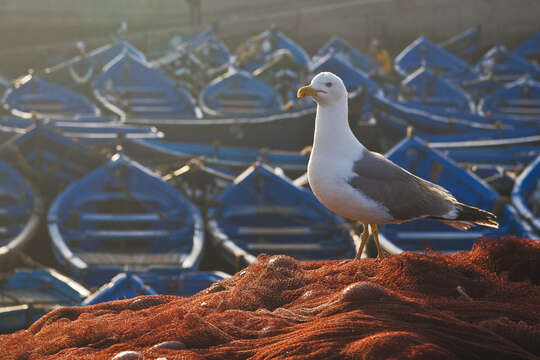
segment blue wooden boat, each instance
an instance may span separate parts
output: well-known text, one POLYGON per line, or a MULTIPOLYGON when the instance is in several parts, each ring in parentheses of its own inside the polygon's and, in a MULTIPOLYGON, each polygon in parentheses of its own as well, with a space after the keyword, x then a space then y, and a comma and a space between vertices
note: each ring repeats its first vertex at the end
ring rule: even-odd
POLYGON ((72 306, 79 305, 82 300, 87 297, 90 293, 85 287, 52 269, 20 269, 0 279, 0 332, 8 333, 27 328, 29 326, 47 312, 59 306, 72 306))
POLYGON ((504 87, 504 83, 497 81, 491 76, 487 75, 488 76, 482 76, 476 79, 469 81, 465 81, 460 83, 460 88, 467 92, 467 93, 473 100, 476 103, 482 98, 494 92, 499 90, 504 87))
POLYGON ((116 122, 104 123, 82 123, 62 121, 53 121, 45 126, 51 126, 66 137, 77 140, 91 146, 109 146, 118 144, 123 139, 156 139, 163 138, 164 134, 155 127, 149 126, 134 126, 116 122))
POLYGON ((436 74, 454 83, 458 84, 464 81, 474 80, 477 76, 467 63, 440 47, 430 41, 423 36, 421 36, 402 51, 395 59, 395 68, 398 73, 405 77, 416 71, 420 67, 427 67, 436 74))
POLYGON ((500 90, 482 99, 479 104, 479 113, 484 116, 488 117, 499 116, 504 116, 526 120, 530 126, 537 126, 540 119, 540 83, 533 80, 527 76, 517 80, 517 81, 510 83, 500 90))
POLYGON ((144 283, 144 281, 137 275, 130 272, 126 272, 115 275, 108 283, 106 283, 82 301, 81 305, 90 305, 117 300, 128 299, 143 295, 158 295, 158 293, 152 288, 144 283))
POLYGON ((475 114, 461 112, 452 114, 452 113, 445 114, 432 111, 426 111, 417 107, 409 107, 389 97, 381 90, 367 92, 367 101, 370 105, 370 111, 366 113, 368 116, 372 114, 376 119, 378 124, 385 129, 385 133, 391 136, 400 138, 407 132, 407 128, 410 127, 421 133, 430 134, 461 134, 473 132, 509 130, 519 126, 528 126, 523 120, 503 117, 498 116, 486 117, 475 114))
POLYGON ((209 75, 220 71, 219 69, 226 67, 230 63, 231 55, 225 43, 218 38, 213 28, 210 27, 187 39, 185 43, 180 46, 185 51, 192 53, 204 64, 207 71, 209 71, 209 75))
POLYGON ((215 71, 211 69, 207 69, 205 64, 196 56, 192 53, 181 48, 176 51, 168 54, 156 60, 149 63, 148 66, 154 69, 158 70, 169 78, 174 80, 177 84, 182 86, 185 90, 189 91, 192 96, 196 96, 207 83, 218 75, 226 70, 226 67, 215 71))
MULTIPOLYGON (((425 144, 457 162, 462 166, 472 171, 501 194, 509 194, 515 178, 515 173, 519 173, 525 165, 530 163, 540 152, 540 135, 535 127, 508 130, 490 131, 473 131, 461 134, 431 135, 415 131, 414 135, 422 139, 425 144)), ((405 129, 400 137, 403 138, 406 134, 405 129)))
POLYGON ((205 87, 199 96, 199 102, 205 113, 204 119, 161 120, 153 123, 165 132, 167 140, 195 143, 218 143, 225 146, 244 147, 269 147, 282 150, 297 150, 311 144, 315 109, 314 103, 305 101, 297 102, 292 93, 288 95, 288 100, 283 98, 273 87, 261 81, 244 71, 232 70, 222 76, 217 78, 205 87))
POLYGON ((59 85, 83 91, 87 90, 93 79, 98 76, 104 66, 121 54, 127 52, 145 64, 146 58, 144 54, 131 44, 123 40, 121 40, 114 44, 108 44, 98 48, 85 54, 82 54, 52 67, 47 68, 39 72, 39 76, 46 80, 59 85))
POLYGON ((540 30, 533 35, 533 36, 526 40, 519 46, 514 50, 514 54, 515 54, 525 59, 530 62, 535 64, 540 65, 540 30))
POLYGON ((220 118, 229 117, 250 118, 248 117, 259 118, 278 115, 285 112, 290 114, 307 109, 315 109, 314 102, 296 98, 297 89, 308 79, 301 74, 285 67, 290 63, 287 56, 281 57, 279 52, 276 52, 276 61, 271 61, 252 73, 232 68, 225 74, 215 79, 201 91, 199 102, 207 116, 220 118), (280 59, 285 60, 283 64, 280 59))
POLYGON ((540 236, 540 156, 538 156, 520 175, 516 180, 512 193, 512 203, 522 217, 532 224, 538 236, 540 236))
POLYGON ((68 269, 69 273, 86 284, 93 286, 102 284, 127 268, 131 271, 140 272, 152 266, 172 266, 190 269, 198 266, 203 246, 203 230, 201 216, 197 208, 177 190, 139 164, 120 154, 115 154, 108 164, 100 167, 81 179, 73 183, 55 199, 49 210, 48 219, 48 226, 55 254, 59 263, 68 269))
MULTIPOLYGON (((364 112, 363 117, 373 116, 385 129, 390 134, 398 134, 402 137, 408 126, 412 127, 417 131, 428 134, 454 134, 474 132, 489 130, 507 130, 528 127, 536 127, 535 122, 527 118, 512 117, 504 113, 493 114, 489 113, 453 112, 436 111, 432 110, 428 111, 420 108, 407 106, 395 100, 381 89, 376 89, 366 92, 366 103, 370 105, 364 112)), ((525 100, 525 105, 534 106, 535 99, 525 100)), ((493 93, 488 98, 498 93, 493 93)), ((535 110, 523 110, 532 112, 535 110)))
POLYGON ((36 235, 44 209, 43 201, 38 191, 25 179, 5 162, 0 161, 0 268, 5 268, 9 266, 17 259, 18 253, 24 249, 36 235))
POLYGON ((196 204, 200 207, 203 213, 203 217, 206 218, 207 209, 213 203, 213 199, 229 186, 234 180, 236 175, 235 171, 222 166, 207 165, 203 158, 198 157, 175 165, 171 169, 169 162, 169 167, 166 165, 159 167, 165 175, 162 176, 162 179, 173 185, 185 194, 196 204))
POLYGON ((207 288, 214 283, 230 276, 221 272, 208 272, 186 271, 176 268, 169 268, 157 269, 157 268, 138 274, 134 274, 130 272, 118 274, 108 283, 102 286, 83 301, 81 305, 91 305, 104 302, 116 300, 127 299, 143 295, 173 295, 187 297, 191 296, 207 288))
POLYGON ((384 225, 380 230, 381 236, 380 240, 383 248, 391 253, 398 253, 402 251, 421 251, 428 248, 443 252, 454 252, 464 250, 470 250, 475 240, 480 236, 509 234, 520 236, 529 236, 529 229, 520 221, 514 208, 501 202, 500 196, 483 181, 441 154, 425 145, 421 140, 409 136, 399 143, 387 153, 386 157, 398 165, 418 176, 442 186, 447 189, 460 201, 496 213, 501 227, 497 230, 475 226, 468 231, 460 231, 440 222, 422 219, 400 224, 394 224, 384 225))
MULTIPOLYGON (((494 140, 515 139, 533 137, 537 135, 537 131, 535 127, 531 126, 532 127, 526 127, 511 129, 483 130, 471 131, 462 133, 434 134, 430 134, 414 130, 414 135, 421 138, 426 141, 435 143, 456 142, 471 142, 489 140, 494 140)), ((405 137, 407 132, 405 131, 401 134, 401 138, 405 137)))
POLYGON ((48 127, 62 134, 66 137, 85 143, 92 145, 109 146, 118 144, 122 138, 137 139, 156 139, 161 138, 165 135, 154 127, 146 126, 134 126, 128 125, 115 121, 111 118, 107 117, 95 117, 77 116, 71 121, 60 119, 28 119, 11 116, 0 117, 0 130, 4 132, 9 132, 15 134, 23 134, 38 121, 41 127, 48 127))
POLYGON ((288 179, 279 175, 266 165, 254 164, 236 178, 234 184, 217 197, 216 201, 222 204, 209 210, 209 228, 216 247, 231 266, 242 267, 255 261, 257 254, 286 254, 300 260, 315 260, 352 258, 355 254, 355 244, 350 230, 341 218, 327 210, 310 192, 296 186, 288 179))
MULTIPOLYGON (((431 148, 435 149, 459 163, 474 164, 490 164, 504 166, 523 166, 530 163, 540 152, 540 136, 537 129, 531 128, 520 129, 495 132, 483 132, 484 136, 473 139, 472 134, 456 135, 453 139, 448 136, 433 136, 425 138, 431 148)), ((416 134, 421 137, 423 135, 416 134)))
POLYGON ((281 32, 275 29, 270 29, 252 37, 239 47, 236 52, 238 61, 241 68, 251 72, 262 66, 266 63, 267 57, 277 50, 287 50, 292 56, 295 62, 301 66, 308 67, 310 60, 309 56, 305 50, 281 32))
POLYGON ((150 139, 127 139, 123 144, 123 151, 130 157, 147 165, 154 167, 169 163, 179 163, 187 161, 194 158, 203 157, 206 164, 229 168, 236 170, 244 169, 248 167, 256 161, 260 161, 272 167, 280 167, 285 171, 293 173, 306 171, 309 155, 297 152, 275 151, 261 149, 261 150, 242 148, 236 148, 197 144, 193 144, 150 139))
POLYGON ((404 79, 399 93, 397 97, 398 101, 409 107, 412 107, 427 111, 445 114, 452 113, 475 112, 475 106, 471 98, 466 93, 443 78, 436 75, 427 68, 421 67, 404 79))
POLYGON ((505 83, 512 82, 522 77, 527 74, 533 78, 540 79, 540 67, 533 64, 523 59, 523 58, 508 51, 504 46, 496 45, 487 52, 478 62, 475 68, 475 71, 482 76, 489 76, 495 81, 505 83))
MULTIPOLYGON (((338 36, 334 35, 317 53, 313 58, 313 62, 318 62, 320 58, 325 57, 332 54, 341 61, 367 74, 376 68, 369 58, 353 47, 348 44, 345 40, 338 36)), ((340 76, 343 80, 347 79, 340 76)))
POLYGON ((73 118, 78 115, 89 116, 100 116, 99 108, 89 100, 81 95, 69 89, 48 82, 31 75, 27 75, 13 82, 13 86, 5 92, 2 101, 6 110, 10 111, 13 115, 26 118, 39 117, 73 118))
POLYGON ((227 47, 216 35, 213 28, 210 27, 189 38, 184 42, 175 47, 173 51, 169 51, 168 53, 149 63, 150 67, 158 69, 166 74, 170 77, 182 82, 182 84, 189 87, 194 93, 200 91, 200 88, 212 79, 226 71, 231 61, 231 55, 227 47))
MULTIPOLYGON (((296 88, 289 94, 289 98, 284 100, 273 87, 255 78, 247 72, 233 70, 227 74, 217 78, 205 87, 200 94, 199 101, 204 110, 204 117, 197 107, 192 104, 189 96, 177 101, 172 96, 162 99, 163 92, 174 91, 177 95, 175 85, 159 83, 164 86, 158 89, 149 85, 150 79, 146 79, 142 84, 130 86, 112 86, 112 90, 108 89, 107 70, 96 81, 96 97, 100 97, 101 102, 120 114, 124 122, 134 125, 145 125, 156 126, 165 133, 168 141, 178 141, 194 143, 219 143, 226 146, 259 147, 271 147, 275 149, 290 149, 297 150, 311 144, 314 121, 315 106, 313 102, 305 101, 298 102, 295 96, 296 88), (168 106, 159 105, 163 102, 174 101, 168 106), (122 100, 126 91, 131 99, 122 100), (128 109, 126 104, 134 104, 128 109)), ((163 79, 172 83, 156 70, 145 68, 153 72, 152 79, 156 80, 163 79)), ((116 63, 111 63, 103 70, 112 69, 116 63)), ((123 79, 124 71, 117 74, 123 79)), ((136 68, 145 67, 139 63, 136 68)))
POLYGON ((215 49, 218 51, 214 59, 208 61, 215 61, 216 63, 215 67, 216 67, 228 62, 231 55, 227 47, 223 42, 224 41, 219 40, 213 27, 208 27, 202 31, 188 38, 182 46, 187 50, 191 51, 204 49, 207 45, 218 45, 218 48, 215 49))
POLYGON ((104 156, 100 153, 70 139, 65 137, 49 128, 40 126, 38 122, 38 126, 31 127, 25 133, 16 135, 0 146, 0 157, 33 181, 39 188, 48 201, 68 184, 81 177, 102 164, 105 160, 104 156))
POLYGON ((232 71, 212 81, 200 94, 200 103, 204 112, 210 116, 217 117, 237 117, 248 116, 261 117, 282 112, 283 110, 283 103, 282 99, 272 87, 261 81, 255 78, 245 71, 232 71))
MULTIPOLYGON (((313 102, 306 99, 299 99, 296 95, 299 88, 309 81, 309 72, 307 67, 298 65, 288 50, 281 49, 273 52, 266 57, 265 63, 251 73, 257 79, 272 87, 281 98, 283 103, 283 108, 290 112, 300 109, 313 106, 313 102)), ((230 74, 235 72, 233 67, 230 67, 230 74)))
POLYGON ((468 29, 463 32, 456 35, 438 44, 441 47, 455 55, 460 58, 465 59, 469 59, 473 58, 478 50, 478 41, 481 30, 480 25, 473 27, 468 29))
POLYGON ((461 166, 472 172, 481 179, 502 196, 510 196, 517 175, 523 168, 519 165, 512 165, 508 166, 493 164, 476 164, 460 163, 461 166))
POLYGON ((147 284, 153 288, 157 293, 187 297, 191 296, 207 288, 216 282, 230 277, 230 275, 220 271, 187 271, 176 268, 162 268, 154 267, 149 271, 139 274, 140 278, 147 284))
POLYGON ((186 89, 177 86, 174 81, 168 78, 160 72, 149 67, 137 58, 128 53, 123 53, 104 67, 102 72, 92 83, 94 90, 94 95, 101 104, 119 116, 122 122, 137 123, 142 121, 147 124, 151 124, 159 119, 183 119, 196 117, 197 110, 194 100, 186 89))

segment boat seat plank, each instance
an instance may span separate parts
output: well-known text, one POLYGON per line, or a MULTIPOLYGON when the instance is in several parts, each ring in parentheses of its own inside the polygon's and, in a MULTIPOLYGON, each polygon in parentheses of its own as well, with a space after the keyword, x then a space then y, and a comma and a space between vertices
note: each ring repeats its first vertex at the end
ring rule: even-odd
POLYGON ((146 105, 150 106, 163 105, 167 105, 171 103, 170 99, 164 98, 132 98, 130 99, 126 99, 125 98, 124 103, 131 107, 132 106, 142 106, 146 105))
POLYGON ((28 104, 26 105, 31 105, 31 110, 39 112, 58 111, 63 111, 67 110, 66 106, 65 105, 60 103, 52 104, 35 104, 31 103, 33 104, 28 104))
POLYGON ((60 104, 62 103, 61 99, 48 97, 41 94, 27 94, 20 97, 19 97, 18 101, 19 103, 28 105, 29 104, 37 104, 35 105, 44 104, 44 105, 51 104, 60 104))
POLYGON ((159 213, 136 214, 118 214, 86 213, 81 213, 80 216, 81 221, 94 222, 156 222, 161 220, 162 218, 159 213))
POLYGON ((133 93, 159 93, 163 94, 163 90, 162 89, 158 87, 144 86, 131 85, 125 86, 120 85, 116 85, 115 84, 113 92, 126 93, 128 92, 133 93))
POLYGON ((152 239, 157 237, 162 238, 171 236, 171 232, 167 230, 88 230, 83 232, 84 236, 96 239, 103 240, 129 240, 152 239))
POLYGON ((178 109, 174 106, 130 106, 129 109, 130 112, 149 112, 168 113, 174 112, 178 109))
POLYGON ((42 92, 34 92, 32 93, 28 93, 20 94, 19 99, 25 101, 37 101, 41 100, 46 101, 58 101, 58 99, 54 97, 52 97, 42 92))
POLYGON ((91 265, 133 265, 137 266, 146 265, 146 266, 153 265, 163 265, 167 264, 180 265, 184 255, 176 252, 164 253, 128 253, 94 252, 82 252, 77 254, 83 261, 91 265))
MULTIPOLYGON (((133 192, 129 193, 112 191, 110 192, 98 192, 86 194, 81 200, 76 203, 84 203, 90 201, 102 201, 114 199, 116 200, 127 199, 135 199, 143 201, 148 200, 153 201, 154 197, 147 193, 133 192)), ((148 205, 151 206, 151 204, 148 205)))
POLYGON ((222 215, 224 218, 229 217, 235 216, 250 215, 257 214, 255 215, 270 214, 280 214, 287 215, 296 214, 305 215, 306 210, 302 208, 289 206, 234 206, 236 207, 231 207, 224 210, 222 215))
POLYGON ((238 227, 237 230, 238 235, 262 235, 275 236, 298 235, 310 235, 321 234, 327 232, 323 230, 316 230, 309 227, 238 227))
POLYGON ((239 99, 235 100, 231 99, 220 99, 219 102, 224 106, 235 106, 239 107, 256 106, 260 106, 264 105, 264 102, 260 100, 246 99, 239 99))
POLYGON ((123 101, 130 99, 153 98, 157 98, 159 99, 167 97, 166 93, 162 91, 149 88, 145 89, 143 88, 131 90, 119 90, 117 88, 110 90, 103 90, 103 95, 108 98, 114 99, 117 98, 123 101))

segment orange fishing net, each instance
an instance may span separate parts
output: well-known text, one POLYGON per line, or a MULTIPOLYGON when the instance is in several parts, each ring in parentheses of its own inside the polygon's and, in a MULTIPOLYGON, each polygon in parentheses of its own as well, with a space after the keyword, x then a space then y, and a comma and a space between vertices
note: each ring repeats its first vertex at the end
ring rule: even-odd
POLYGON ((169 359, 422 359, 534 359, 540 354, 540 242, 510 237, 499 240, 481 239, 471 251, 452 255, 406 253, 379 261, 375 259, 311 262, 302 263, 286 256, 260 256, 256 264, 190 298, 166 296, 148 296, 85 307, 67 307, 50 312, 27 330, 0 337, 0 359, 50 359, 169 359))

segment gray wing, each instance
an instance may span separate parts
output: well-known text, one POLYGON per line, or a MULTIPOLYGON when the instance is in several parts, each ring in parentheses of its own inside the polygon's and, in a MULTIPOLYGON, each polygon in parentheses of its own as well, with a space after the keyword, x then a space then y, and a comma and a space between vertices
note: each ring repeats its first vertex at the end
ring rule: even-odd
POLYGON ((454 208, 453 204, 456 200, 446 189, 418 177, 401 168, 380 154, 366 151, 361 159, 355 162, 352 169, 354 174, 349 180, 349 184, 373 200, 379 202, 387 208, 391 216, 397 220, 405 220, 427 216, 442 217, 454 208))

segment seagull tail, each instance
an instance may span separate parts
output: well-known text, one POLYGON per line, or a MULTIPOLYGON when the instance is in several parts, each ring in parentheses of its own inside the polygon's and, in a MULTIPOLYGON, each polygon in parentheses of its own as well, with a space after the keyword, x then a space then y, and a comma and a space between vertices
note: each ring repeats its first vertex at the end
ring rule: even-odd
POLYGON ((469 229, 473 225, 479 225, 488 227, 493 228, 498 228, 499 224, 495 215, 494 214, 484 210, 457 202, 455 204, 457 211, 457 216, 453 219, 445 219, 444 221, 448 224, 452 226, 461 230, 465 230, 469 229))

